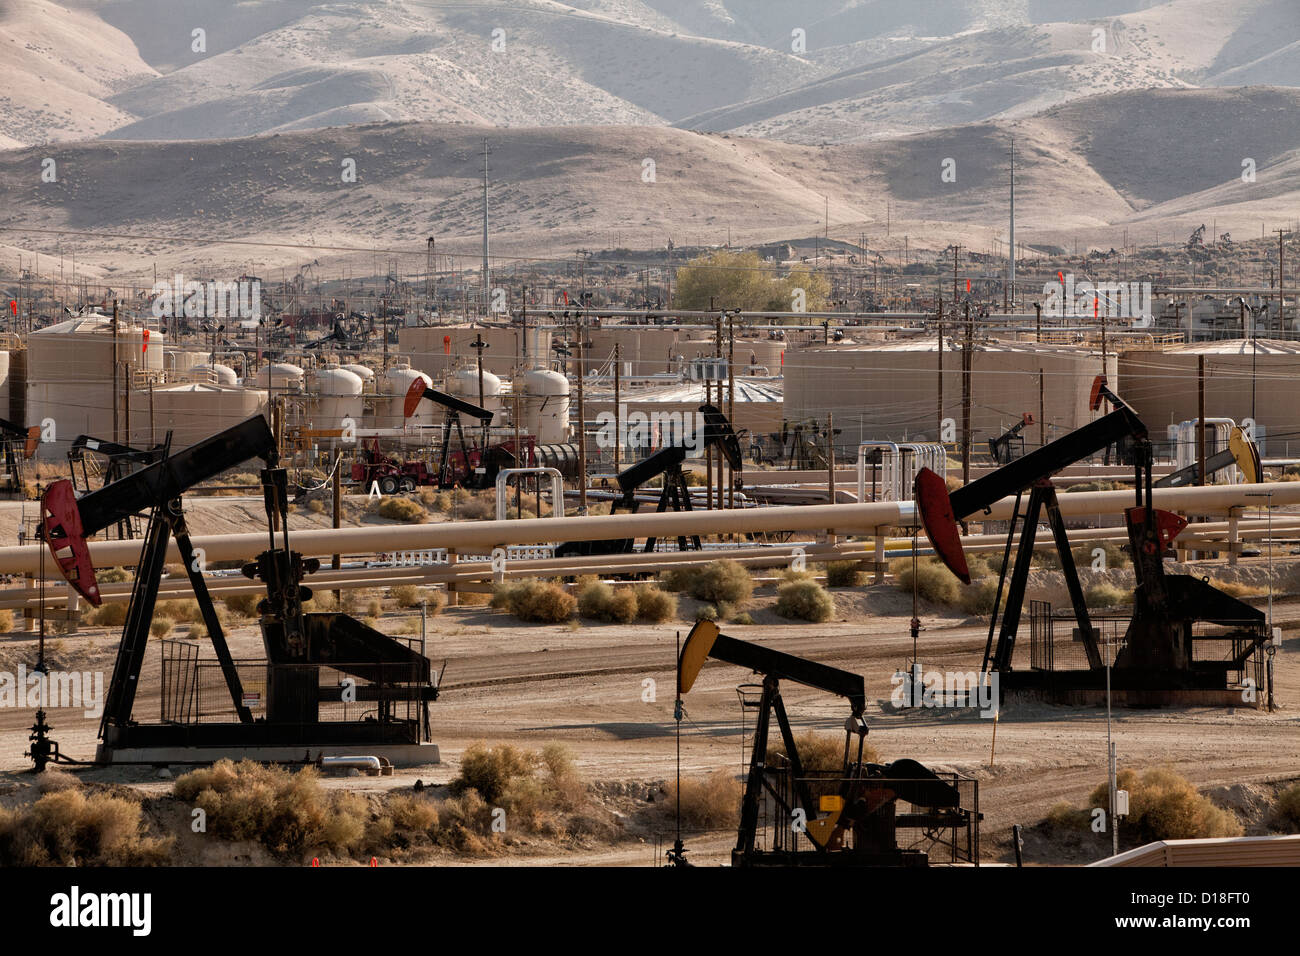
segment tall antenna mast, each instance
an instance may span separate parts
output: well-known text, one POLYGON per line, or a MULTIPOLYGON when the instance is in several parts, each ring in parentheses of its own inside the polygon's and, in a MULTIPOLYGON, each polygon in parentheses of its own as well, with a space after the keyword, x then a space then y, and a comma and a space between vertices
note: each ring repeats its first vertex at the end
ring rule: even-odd
POLYGON ((1015 203, 1014 180, 1014 136, 1011 141, 1010 174, 1009 242, 1008 282, 1011 304, 1014 309, 1015 297, 1016 261, 1015 228, 1015 203))
POLYGON ((484 136, 482 149, 483 163, 483 228, 482 251, 482 293, 485 313, 489 308, 490 296, 489 253, 489 216, 488 193, 489 182, 488 178, 489 168, 488 163, 489 147, 484 136))

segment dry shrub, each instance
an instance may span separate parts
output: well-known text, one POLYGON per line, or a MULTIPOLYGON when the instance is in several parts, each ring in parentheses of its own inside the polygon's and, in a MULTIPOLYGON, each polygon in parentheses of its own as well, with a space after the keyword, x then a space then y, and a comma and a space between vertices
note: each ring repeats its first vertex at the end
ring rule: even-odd
MULTIPOLYGON (((449 784, 450 791, 463 801, 467 798, 481 798, 489 806, 506 809, 509 825, 528 832, 552 836, 566 836, 567 832, 559 813, 582 810, 587 804, 586 787, 576 773, 571 754, 563 745, 549 744, 539 753, 519 749, 509 744, 500 744, 492 747, 476 742, 462 754, 460 774, 449 784)), ((454 819, 471 809, 471 821, 477 823, 481 833, 490 832, 476 808, 463 804, 447 815, 454 819)))
POLYGON ((1050 808, 1045 818, 1047 823, 1055 828, 1071 830, 1085 830, 1090 827, 1091 815, 1087 809, 1079 809, 1074 807, 1067 801, 1059 801, 1050 808))
POLYGON ((14 618, 12 610, 8 609, 0 609, 0 633, 8 633, 12 631, 14 626, 14 618))
POLYGON ((716 621, 720 618, 718 608, 712 605, 705 604, 698 607, 695 612, 695 621, 716 621))
MULTIPOLYGON (((1147 770, 1140 776, 1132 768, 1126 768, 1117 773, 1117 788, 1127 790, 1130 795, 1130 814, 1126 821, 1132 833, 1135 827, 1138 838, 1144 841, 1240 836, 1245 830, 1232 812, 1219 807, 1197 791, 1191 783, 1168 767, 1158 767, 1147 770)), ((1102 783, 1094 790, 1090 798, 1090 806, 1109 809, 1108 784, 1102 783)))
POLYGON ((308 501, 307 506, 309 511, 314 514, 320 514, 324 512, 325 508, 324 502, 319 499, 312 499, 308 501))
POLYGON ((150 629, 151 634, 155 637, 163 637, 170 633, 176 623, 171 618, 165 617, 155 617, 152 622, 150 629))
POLYGON ((91 617, 92 623, 97 626, 112 627, 122 627, 125 623, 127 612, 127 604, 120 602, 106 603, 97 608, 91 617))
POLYGON ((812 580, 797 580, 788 582, 779 586, 777 601, 774 608, 777 614, 788 619, 795 619, 818 623, 827 621, 833 616, 835 609, 834 602, 830 594, 816 582, 812 580))
POLYGON ((742 612, 730 619, 730 623, 741 626, 754 626, 756 623, 752 615, 747 612, 742 612))
POLYGON ((201 619, 201 613, 196 599, 174 599, 158 602, 155 609, 155 616, 159 615, 169 618, 178 623, 190 623, 201 619))
POLYGON ((1211 577, 1210 584, 1224 593, 1237 598, 1265 595, 1267 592, 1267 588, 1249 585, 1236 581, 1226 581, 1211 577))
POLYGON ((390 794, 385 802, 385 809, 395 828, 400 830, 433 832, 437 830, 440 818, 437 806, 433 801, 418 795, 390 794))
POLYGON ((472 497, 454 506, 454 518, 458 520, 485 520, 495 517, 495 501, 490 502, 482 497, 472 497))
POLYGON ((222 760, 210 767, 179 776, 172 787, 174 796, 205 811, 209 833, 228 840, 249 840, 259 842, 275 855, 290 856, 313 850, 347 851, 362 844, 368 812, 364 797, 346 792, 329 793, 322 788, 315 767, 305 767, 295 773, 278 766, 265 767, 255 762, 222 760))
POLYGON ((561 587, 551 582, 546 582, 535 579, 523 579, 506 583, 496 586, 491 602, 491 606, 508 610, 523 622, 558 623, 571 617, 577 605, 576 599, 561 587))
POLYGON ((457 592, 458 596, 457 600, 459 606, 477 606, 492 605, 496 595, 490 593, 462 590, 457 592))
POLYGON ((675 618, 677 614, 677 599, 675 595, 663 591, 651 584, 641 584, 636 587, 635 593, 638 619, 652 623, 661 623, 675 618))
POLYGON ((749 599, 753 591, 753 580, 747 569, 734 560, 725 559, 698 566, 688 566, 671 569, 660 577, 661 582, 667 590, 688 592, 693 598, 714 603, 722 601, 738 605, 749 599))
POLYGON ((860 562, 854 561, 832 561, 825 565, 827 587, 857 587, 863 583, 863 574, 860 567, 860 562))
POLYGON ((96 578, 101 583, 123 583, 131 580, 131 575, 125 568, 119 567, 113 567, 109 568, 96 570, 96 578))
POLYGON ((420 589, 413 585, 399 585, 391 588, 390 593, 397 606, 401 608, 409 608, 419 605, 421 598, 420 589))
POLYGON ((227 596, 222 599, 226 607, 232 614, 245 618, 257 616, 257 606, 263 596, 260 592, 251 594, 233 595, 227 596))
POLYGON ((1064 489, 1064 493, 1087 492, 1107 491, 1121 489, 1122 485, 1116 482, 1102 479, 1071 485, 1064 489))
POLYGON ((368 617, 377 619, 383 615, 382 601, 378 597, 373 597, 368 600, 366 607, 366 613, 368 617))
MULTIPOLYGON (((810 731, 795 735, 795 745, 805 772, 839 772, 843 771, 844 741, 843 735, 810 731)), ((769 743, 765 758, 768 765, 774 767, 783 765, 787 760, 787 752, 783 741, 778 736, 775 741, 769 743)), ((876 749, 869 744, 864 744, 862 760, 866 763, 876 763, 880 759, 876 749)), ((856 759, 857 753, 855 740, 849 755, 851 759, 856 759)))
POLYGON ((669 812, 675 814, 680 791, 680 809, 682 821, 691 827, 721 829, 735 826, 739 819, 739 806, 742 789, 741 783, 728 771, 720 770, 702 779, 686 778, 681 781, 679 790, 675 782, 670 782, 667 787, 667 797, 662 806, 669 812))
POLYGON ((427 520, 428 514, 420 504, 410 499, 396 496, 387 496, 380 499, 376 508, 377 514, 382 517, 407 523, 422 523, 427 520))
POLYGON ((1293 833, 1300 832, 1300 784, 1294 784, 1278 795, 1275 808, 1275 818, 1287 831, 1293 833))
POLYGON ((85 794, 78 788, 69 788, 46 794, 28 806, 13 810, 0 809, 0 864, 24 866, 56 865, 61 866, 129 866, 162 865, 167 861, 174 838, 151 838, 143 821, 140 804, 106 793, 85 794))
MULTIPOLYGON (((970 615, 987 615, 991 614, 998 596, 998 581, 990 578, 982 578, 973 581, 970 586, 961 588, 959 593, 958 606, 966 613, 970 615)), ((1001 600, 1002 608, 1006 606, 1007 592, 1004 588, 1001 600)))
POLYGON ((617 589, 604 582, 596 581, 589 584, 577 594, 577 607, 579 615, 586 618, 616 623, 629 623, 637 617, 638 603, 636 594, 629 589, 617 589))
POLYGON ((517 778, 532 776, 533 771, 533 755, 510 744, 500 744, 490 748, 481 743, 473 743, 462 754, 460 773, 451 782, 449 786, 452 793, 458 795, 472 789, 489 802, 497 801, 513 781, 517 778))
POLYGON ((1130 602, 1132 594, 1107 582, 1099 582, 1086 589, 1084 595, 1086 605, 1091 608, 1107 608, 1130 602))
POLYGON ((935 604, 947 606, 955 605, 960 598, 961 582, 941 563, 932 558, 919 558, 914 573, 912 557, 897 559, 891 563, 891 571, 900 590, 912 592, 914 578, 917 593, 923 599, 935 604))
POLYGON ((691 587, 691 594, 698 599, 713 602, 724 601, 731 604, 741 604, 752 596, 754 584, 748 569, 733 560, 721 560, 708 563, 701 568, 691 587))

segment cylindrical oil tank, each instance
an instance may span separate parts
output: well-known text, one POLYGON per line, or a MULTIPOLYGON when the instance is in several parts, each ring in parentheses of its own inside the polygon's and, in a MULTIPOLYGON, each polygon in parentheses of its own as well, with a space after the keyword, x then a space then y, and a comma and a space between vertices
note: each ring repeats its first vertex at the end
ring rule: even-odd
POLYGON ((308 412, 312 429, 337 429, 343 427, 343 422, 350 419, 354 427, 362 427, 363 403, 362 393, 363 385, 361 377, 350 371, 337 367, 326 367, 308 374, 307 388, 311 398, 308 404, 308 412))
MULTIPOLYGON (((27 424, 40 424, 48 420, 54 424, 56 442, 42 442, 37 453, 44 457, 67 453, 64 442, 82 433, 112 439, 115 399, 121 428, 126 420, 128 377, 125 371, 162 373, 165 336, 160 332, 131 322, 127 317, 120 317, 114 335, 112 317, 98 312, 80 316, 30 333, 28 340, 27 424)), ((139 405, 131 408, 133 423, 137 415, 144 419, 139 405)))
MULTIPOLYGON (((479 391, 479 374, 476 367, 461 367, 448 374, 445 386, 447 393, 476 405, 480 404, 479 391)), ((501 379, 497 376, 485 370, 482 374, 482 407, 494 413, 494 424, 498 425, 502 423, 501 379)))
POLYGON ((254 377, 254 383, 258 388, 269 389, 273 392, 278 393, 301 391, 304 383, 304 372, 301 367, 288 363, 272 363, 259 370, 254 377))
POLYGON ((533 435, 539 444, 556 444, 565 442, 569 436, 569 384, 567 378, 558 372, 541 369, 534 369, 524 373, 521 380, 523 404, 523 428, 529 434, 533 435))
POLYGON ((227 386, 234 386, 238 384, 238 377, 234 369, 219 363, 214 364, 202 363, 191 368, 184 374, 184 380, 189 382, 227 386))
MULTIPOLYGON (((375 428, 399 428, 405 425, 415 425, 432 426, 435 422, 435 404, 422 400, 409 420, 404 417, 404 402, 412 382, 419 378, 427 387, 432 384, 430 377, 405 365, 390 367, 379 376, 377 390, 375 428)), ((437 420, 441 421, 440 414, 437 420)))
POLYGON ((572 442, 554 444, 536 445, 534 449, 534 464, 538 467, 549 467, 556 468, 565 478, 574 478, 579 476, 579 467, 578 446, 572 442))
POLYGON ((150 399, 147 393, 136 393, 133 399, 144 411, 132 414, 129 443, 137 447, 147 447, 154 441, 160 441, 169 429, 173 432, 172 451, 180 450, 260 413, 265 413, 269 394, 264 390, 199 383, 188 383, 155 388, 152 397, 152 417, 148 412, 150 399))
POLYGON ((361 364, 352 363, 339 366, 345 370, 351 372, 359 377, 363 383, 363 387, 371 386, 375 379, 375 371, 368 366, 361 364))

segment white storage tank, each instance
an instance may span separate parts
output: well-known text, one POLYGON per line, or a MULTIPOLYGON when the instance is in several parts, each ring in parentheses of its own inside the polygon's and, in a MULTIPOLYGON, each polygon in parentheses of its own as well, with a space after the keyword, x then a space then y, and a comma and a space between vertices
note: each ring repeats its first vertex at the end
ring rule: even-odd
POLYGON ((356 374, 341 367, 327 367, 315 371, 308 376, 308 390, 312 397, 308 404, 308 413, 313 429, 341 429, 344 419, 351 419, 355 427, 363 427, 362 378, 356 374))
POLYGON ((569 383, 567 378, 559 372, 534 368, 521 376, 522 411, 523 419, 522 426, 525 432, 534 436, 539 444, 551 444, 567 441, 569 434, 569 383))
MULTIPOLYGON (((173 431, 172 450, 180 450, 260 413, 265 414, 269 394, 263 390, 194 382, 156 388, 153 393, 153 420, 151 428, 148 414, 133 415, 129 443, 139 447, 147 447, 153 440, 160 441, 169 429, 173 431)), ((248 471, 256 470, 258 464, 250 461, 248 471)))
MULTIPOLYGON (((131 322, 128 318, 119 316, 115 341, 112 316, 94 311, 33 332, 28 336, 27 424, 38 424, 47 419, 54 421, 57 439, 70 440, 81 433, 112 439, 114 415, 114 364, 118 365, 116 401, 120 423, 126 421, 127 368, 133 373, 144 371, 161 375, 166 338, 161 332, 131 322)), ((43 457, 65 454, 67 445, 56 442, 42 443, 37 453, 43 457)), ((144 406, 135 403, 132 409, 133 421, 144 406)))
POLYGON ((219 363, 213 364, 203 363, 192 367, 185 373, 184 378, 185 382, 230 386, 238 385, 238 377, 234 369, 219 363))
POLYGON ((258 388, 269 389, 275 393, 293 392, 302 390, 304 383, 304 372, 301 367, 288 363, 272 363, 259 370, 254 377, 254 383, 258 388))
MULTIPOLYGON (((430 377, 405 365, 390 367, 379 376, 377 390, 375 426, 379 428, 399 428, 405 425, 415 425, 432 426, 435 422, 435 404, 422 400, 409 420, 404 417, 404 403, 412 382, 417 379, 422 380, 425 386, 433 385, 430 377)), ((442 421, 440 413, 436 421, 442 421)))
POLYGON ((363 383, 363 387, 371 387, 375 380, 375 371, 366 365, 358 364, 344 364, 339 367, 345 370, 351 372, 359 377, 363 383))
MULTIPOLYGON (((476 367, 462 367, 448 374, 445 386, 447 393, 476 405, 480 404, 479 387, 479 375, 476 367)), ((485 370, 482 374, 482 407, 494 413, 493 424, 501 424, 502 415, 501 378, 485 370)))

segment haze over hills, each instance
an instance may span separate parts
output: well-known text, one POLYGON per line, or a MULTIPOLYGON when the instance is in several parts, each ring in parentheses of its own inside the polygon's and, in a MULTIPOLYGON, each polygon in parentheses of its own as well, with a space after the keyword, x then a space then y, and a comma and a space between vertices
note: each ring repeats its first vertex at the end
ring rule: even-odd
MULTIPOLYGON (((1116 93, 1066 104, 1024 120, 985 122, 887 140, 823 147, 656 127, 568 127, 491 130, 493 252, 510 255, 569 254, 581 247, 664 248, 670 239, 678 246, 763 241, 822 233, 827 211, 831 237, 867 235, 872 245, 942 248, 954 240, 980 250, 1005 235, 1007 155, 1013 135, 1017 141, 1018 239, 1028 243, 1114 243, 1124 225, 1148 242, 1156 231, 1181 240, 1202 221, 1243 239, 1300 216, 1300 125, 1286 120, 1300 110, 1300 90, 1259 88, 1116 93), (1256 182, 1241 182, 1242 157, 1255 160, 1256 182), (955 159, 956 182, 942 181, 943 159, 955 159), (654 160, 654 182, 643 181, 644 160, 654 160)), ((389 123, 214 141, 173 143, 86 142, 59 146, 60 181, 42 184, 34 173, 46 148, 0 152, 0 227, 34 226, 78 231, 60 239, 61 248, 105 269, 220 261, 235 265, 294 262, 304 253, 207 245, 206 238, 422 250, 425 236, 437 236, 440 250, 463 254, 462 267, 475 266, 481 223, 481 127, 424 123, 389 123), (109 250, 97 235, 189 236, 188 242, 114 240, 109 250), (357 183, 340 180, 344 158, 356 160, 357 183)), ((5 230, 0 240, 48 247, 54 240, 5 230)))

